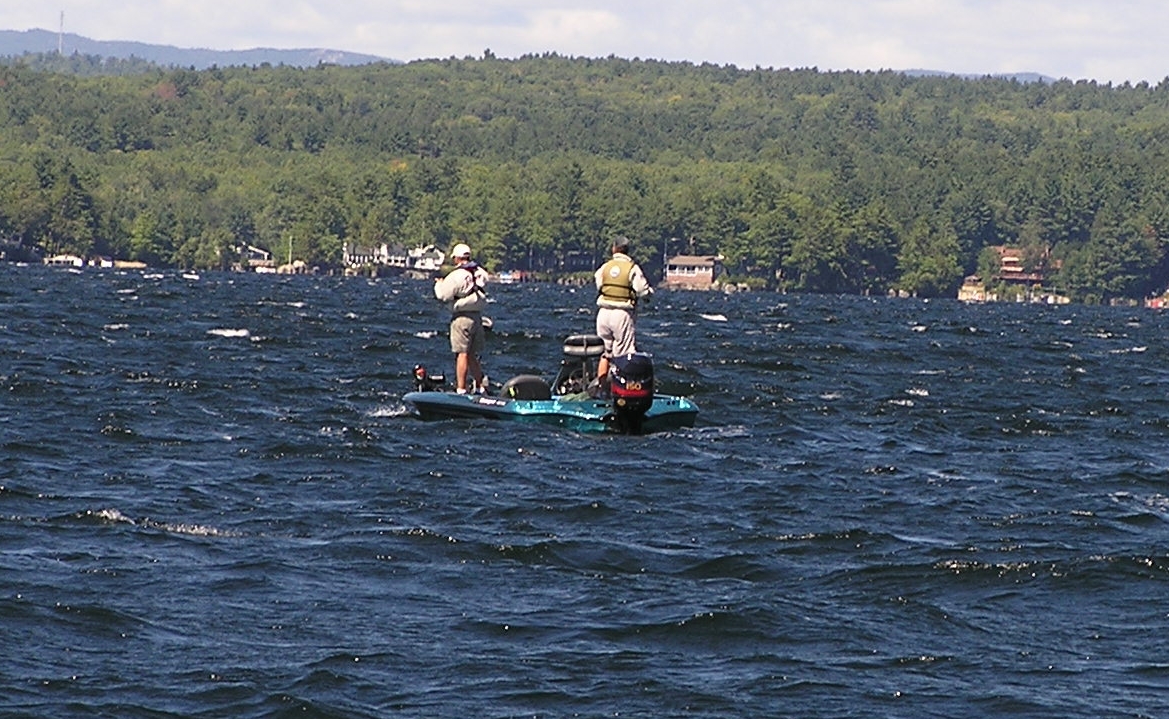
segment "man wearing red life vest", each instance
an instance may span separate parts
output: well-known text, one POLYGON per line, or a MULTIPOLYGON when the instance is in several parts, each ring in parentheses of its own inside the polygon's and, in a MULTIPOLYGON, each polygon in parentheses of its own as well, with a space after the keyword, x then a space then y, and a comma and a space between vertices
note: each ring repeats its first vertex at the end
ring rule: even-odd
POLYGON ((625 237, 618 237, 613 242, 611 249, 612 257, 595 272, 595 281, 598 292, 597 304, 596 333, 604 341, 605 351, 598 363, 598 378, 603 382, 607 381, 610 357, 629 354, 636 351, 635 332, 636 309, 638 301, 651 295, 653 291, 640 267, 628 256, 630 241, 625 237))

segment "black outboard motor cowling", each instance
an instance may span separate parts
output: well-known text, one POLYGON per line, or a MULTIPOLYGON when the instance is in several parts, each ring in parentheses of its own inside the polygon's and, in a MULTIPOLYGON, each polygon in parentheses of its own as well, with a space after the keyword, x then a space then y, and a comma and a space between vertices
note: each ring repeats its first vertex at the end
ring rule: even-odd
POLYGON ((640 434, 645 413, 649 410, 653 402, 654 392, 654 370, 651 356, 647 353, 636 352, 611 358, 610 365, 610 389, 612 397, 614 423, 617 430, 625 434, 640 434))

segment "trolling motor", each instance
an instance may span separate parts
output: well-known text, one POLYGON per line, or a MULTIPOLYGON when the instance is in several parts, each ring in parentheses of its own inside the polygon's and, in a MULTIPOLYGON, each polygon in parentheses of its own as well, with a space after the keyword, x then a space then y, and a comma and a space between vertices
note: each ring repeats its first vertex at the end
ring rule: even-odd
POLYGON ((445 376, 441 374, 435 374, 429 373, 425 366, 419 364, 414 367, 413 373, 416 391, 422 392, 435 391, 442 391, 446 385, 445 376))
POLYGON ((624 434, 641 434, 643 418, 653 403, 654 393, 654 373, 651 354, 635 352, 625 355, 612 357, 610 363, 609 382, 613 408, 612 422, 615 429, 624 434))

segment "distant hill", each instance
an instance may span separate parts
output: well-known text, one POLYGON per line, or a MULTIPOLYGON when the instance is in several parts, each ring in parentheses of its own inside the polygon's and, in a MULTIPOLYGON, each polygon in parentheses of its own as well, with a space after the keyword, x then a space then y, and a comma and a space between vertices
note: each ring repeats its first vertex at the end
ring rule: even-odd
POLYGON ((911 69, 902 71, 906 75, 911 77, 954 76, 969 79, 976 79, 989 76, 1004 79, 1012 79, 1022 83, 1039 83, 1050 84, 1056 81, 1055 78, 1037 73, 1031 72, 999 73, 982 75, 972 74, 962 74, 922 69, 911 69))
POLYGON ((375 56, 330 49, 284 49, 260 48, 239 50, 186 49, 170 46, 128 41, 98 41, 70 33, 62 34, 40 29, 23 31, 0 30, 0 56, 19 56, 29 53, 55 53, 60 45, 64 55, 80 54, 126 59, 133 57, 163 66, 203 69, 212 67, 255 66, 264 64, 309 67, 324 63, 347 66, 399 61, 375 56))
MULTIPOLYGON (((24 31, 0 30, 0 57, 16 57, 29 53, 54 53, 60 47, 65 55, 79 54, 122 59, 135 58, 163 66, 202 69, 213 67, 256 66, 264 64, 309 67, 324 63, 345 66, 363 65, 381 62, 401 63, 395 59, 331 49, 289 49, 257 48, 242 50, 216 50, 200 48, 192 49, 130 41, 100 41, 69 33, 62 34, 42 29, 24 31)), ((1038 82, 1048 84, 1055 82, 1055 78, 1031 72, 993 74, 994 77, 1013 79, 1023 83, 1038 82)), ((962 74, 923 69, 911 69, 900 71, 911 77, 934 76, 955 76, 974 79, 988 75, 962 74)))

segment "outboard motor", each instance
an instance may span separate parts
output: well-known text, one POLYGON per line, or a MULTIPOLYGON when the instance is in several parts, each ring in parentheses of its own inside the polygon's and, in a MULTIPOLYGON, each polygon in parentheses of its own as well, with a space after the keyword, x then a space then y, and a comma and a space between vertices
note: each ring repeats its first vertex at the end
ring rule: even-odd
POLYGON ((433 391, 443 391, 445 384, 445 376, 441 374, 431 374, 423 365, 420 364, 415 366, 413 371, 416 391, 422 392, 433 391))
POLYGON ((648 353, 635 352, 625 355, 612 357, 610 361, 610 388, 613 406, 613 420, 615 428, 623 434, 641 434, 643 418, 653 403, 654 391, 654 371, 651 357, 648 353))

